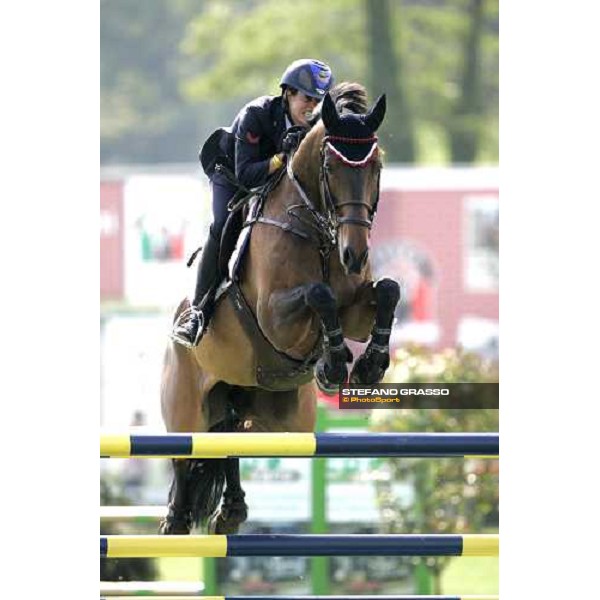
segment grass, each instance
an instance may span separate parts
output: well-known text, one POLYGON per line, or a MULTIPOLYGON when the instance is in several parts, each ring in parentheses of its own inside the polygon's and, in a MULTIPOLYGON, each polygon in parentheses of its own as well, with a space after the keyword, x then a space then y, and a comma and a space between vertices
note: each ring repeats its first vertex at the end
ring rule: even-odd
MULTIPOLYGON (((457 557, 452 559, 442 575, 442 594, 498 594, 499 586, 498 557, 457 557)), ((157 560, 157 566, 159 570, 158 580, 167 581, 203 581, 203 560, 194 558, 162 558, 157 560)))
POLYGON ((442 593, 447 594, 499 594, 499 576, 498 557, 457 557, 452 559, 442 574, 442 593))
POLYGON ((157 559, 157 567, 159 571, 159 575, 158 579, 162 581, 199 581, 203 580, 204 572, 202 559, 194 558, 161 558, 157 559))

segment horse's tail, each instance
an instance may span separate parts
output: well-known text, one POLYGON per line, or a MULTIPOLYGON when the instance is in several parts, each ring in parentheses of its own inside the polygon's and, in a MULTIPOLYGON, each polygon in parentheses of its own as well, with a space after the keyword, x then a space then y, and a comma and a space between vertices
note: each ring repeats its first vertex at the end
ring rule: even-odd
MULTIPOLYGON (((226 458, 201 458, 199 459, 190 459, 189 482, 189 504, 194 525, 204 527, 211 515, 218 509, 225 487, 228 462, 236 459, 226 458)), ((227 417, 208 430, 212 432, 232 432, 237 430, 239 422, 238 416, 233 408, 229 405, 227 417)))

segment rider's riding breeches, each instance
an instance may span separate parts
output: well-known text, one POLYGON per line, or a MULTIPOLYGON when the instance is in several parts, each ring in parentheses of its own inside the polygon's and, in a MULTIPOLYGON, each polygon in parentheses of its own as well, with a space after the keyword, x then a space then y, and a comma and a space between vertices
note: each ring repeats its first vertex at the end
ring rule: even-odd
MULTIPOLYGON (((215 174, 211 180, 212 194, 213 221, 211 225, 208 237, 205 241, 198 265, 195 290, 193 300, 193 305, 198 306, 213 293, 216 286, 219 282, 218 277, 218 264, 221 236, 229 214, 227 207, 230 200, 235 194, 235 188, 221 175, 215 174)), ((209 318, 208 314, 204 316, 209 318)))
POLYGON ((211 179, 212 195, 213 222, 211 226, 212 233, 215 238, 220 240, 221 234, 229 214, 227 208, 229 202, 234 195, 236 190, 226 178, 216 173, 211 179))

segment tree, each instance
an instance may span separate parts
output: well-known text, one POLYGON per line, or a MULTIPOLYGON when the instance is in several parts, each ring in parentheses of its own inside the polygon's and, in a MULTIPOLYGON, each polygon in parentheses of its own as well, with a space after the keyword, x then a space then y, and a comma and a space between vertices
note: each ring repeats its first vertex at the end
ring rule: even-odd
POLYGON ((474 0, 404 0, 401 14, 397 15, 396 30, 402 26, 401 17, 406 35, 407 79, 410 83, 413 96, 414 119, 421 134, 421 158, 432 155, 453 162, 498 161, 498 0, 481 0, 479 7, 474 5, 474 0), (467 132, 471 152, 467 154, 459 151, 463 131, 467 132))
POLYGON ((106 163, 184 161, 193 160, 197 154, 198 140, 197 108, 183 97, 179 89, 179 80, 190 66, 178 50, 186 23, 201 10, 204 3, 191 0, 145 0, 143 5, 137 0, 102 0, 101 10, 101 162, 106 163))
POLYGON ((196 100, 211 98, 237 98, 241 100, 278 91, 279 77, 288 64, 301 57, 318 58, 333 65, 337 80, 362 78, 364 71, 365 42, 359 0, 329 0, 326 4, 319 0, 304 0, 300 10, 295 0, 265 0, 261 2, 245 2, 234 0, 213 0, 203 16, 193 20, 189 25, 183 47, 186 53, 211 64, 187 79, 184 89, 188 96, 196 100))
POLYGON ((471 163, 476 159, 479 142, 483 108, 481 96, 482 92, 481 73, 481 42, 483 27, 483 8, 484 0, 471 0, 468 8, 469 20, 469 31, 465 43, 463 58, 463 70, 460 88, 460 96, 452 112, 448 130, 450 141, 452 163, 471 163))
POLYGON ((367 84, 372 101, 384 90, 388 95, 388 114, 380 133, 389 162, 446 162, 450 160, 498 160, 498 0, 303 0, 300 6, 293 0, 144 0, 123 0, 101 0, 101 159, 103 163, 185 161, 195 160, 199 144, 217 127, 230 123, 242 104, 256 96, 278 93, 278 79, 287 64, 300 57, 317 57, 331 64, 338 81, 349 80, 367 84), (472 59, 465 63, 465 51, 472 59), (457 150, 468 146, 468 153, 457 150))
POLYGON ((235 93, 241 102, 266 93, 277 93, 278 77, 288 63, 299 57, 321 58, 333 66, 337 80, 351 80, 366 83, 373 98, 384 91, 388 94, 388 114, 382 128, 381 137, 390 162, 420 162, 440 153, 439 146, 448 146, 447 158, 457 159, 456 131, 467 123, 476 134, 470 138, 474 149, 467 160, 476 161, 484 148, 486 158, 497 159, 497 0, 481 0, 480 12, 474 11, 470 0, 395 0, 331 0, 326 3, 315 0, 304 0, 301 12, 293 0, 266 0, 244 4, 234 0, 215 0, 203 16, 190 23, 184 46, 185 51, 203 61, 212 60, 211 65, 187 80, 184 87, 186 94, 197 101, 210 97, 231 98, 235 93), (465 54, 470 56, 469 71, 462 68, 465 54), (473 112, 473 96, 479 99, 473 112))
POLYGON ((390 0, 363 0, 366 16, 366 34, 368 50, 368 78, 370 92, 377 95, 385 92, 387 97, 387 113, 380 133, 389 161, 411 163, 416 162, 416 152, 412 114, 407 90, 408 86, 404 72, 402 53, 398 52, 392 42, 392 27, 390 0))

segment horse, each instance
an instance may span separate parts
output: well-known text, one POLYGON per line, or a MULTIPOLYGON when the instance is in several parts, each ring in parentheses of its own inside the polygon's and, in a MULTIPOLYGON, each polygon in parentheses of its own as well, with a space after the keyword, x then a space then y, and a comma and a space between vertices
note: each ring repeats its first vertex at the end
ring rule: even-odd
MULTIPOLYGON (((343 382, 370 385, 380 382, 389 364, 389 338, 400 291, 397 281, 385 277, 373 282, 369 258, 369 237, 377 209, 382 162, 376 132, 384 118, 387 103, 383 94, 369 109, 364 86, 356 83, 340 83, 327 94, 314 116, 313 123, 267 196, 248 211, 244 225, 247 243, 237 271, 218 300, 213 319, 199 345, 189 349, 169 340, 165 353, 161 385, 161 410, 168 432, 313 432, 315 428, 317 384, 326 393, 335 394, 343 382), (369 342, 348 376, 348 365, 354 358, 344 339, 369 342)), ((249 514, 240 480, 238 458, 208 459, 173 459, 174 477, 169 493, 168 515, 159 528, 162 534, 188 534, 194 526, 207 525, 209 533, 236 533, 249 514)), ((187 298, 177 307, 176 316, 190 306, 187 298)))

